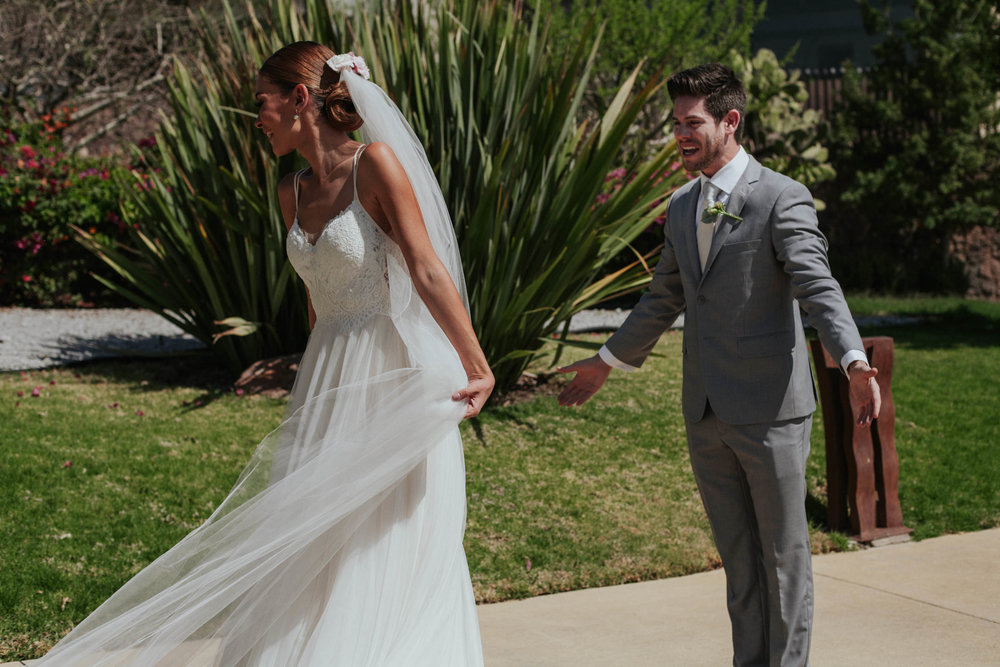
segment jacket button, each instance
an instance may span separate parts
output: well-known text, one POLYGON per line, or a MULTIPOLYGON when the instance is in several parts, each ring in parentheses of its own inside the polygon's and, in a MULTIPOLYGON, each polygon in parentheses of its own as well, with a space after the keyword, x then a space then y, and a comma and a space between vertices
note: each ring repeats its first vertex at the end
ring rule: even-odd
POLYGON ((701 305, 705 304, 707 301, 706 297, 703 295, 699 295, 697 298, 697 302, 700 306, 701 305))

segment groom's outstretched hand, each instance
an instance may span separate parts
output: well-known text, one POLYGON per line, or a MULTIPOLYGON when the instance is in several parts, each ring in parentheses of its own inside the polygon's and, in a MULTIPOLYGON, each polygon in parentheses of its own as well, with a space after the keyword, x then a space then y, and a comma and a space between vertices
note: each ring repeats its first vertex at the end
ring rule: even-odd
POLYGON ((576 375, 560 394, 558 398, 559 404, 564 406, 581 405, 591 398, 602 386, 606 380, 611 370, 611 366, 605 363, 598 355, 576 362, 568 366, 556 368, 559 373, 576 373, 576 375))
POLYGON ((871 425, 872 421, 879 417, 881 402, 880 388, 875 378, 879 371, 862 361, 855 361, 848 367, 849 387, 849 398, 853 414, 858 425, 867 427, 871 425))

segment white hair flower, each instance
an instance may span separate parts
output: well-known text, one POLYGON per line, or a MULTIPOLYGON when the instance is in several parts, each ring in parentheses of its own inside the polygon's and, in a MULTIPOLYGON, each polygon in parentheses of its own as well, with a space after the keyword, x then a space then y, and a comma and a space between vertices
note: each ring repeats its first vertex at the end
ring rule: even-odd
POLYGON ((356 55, 352 52, 335 55, 326 61, 327 66, 332 70, 338 73, 345 69, 349 69, 366 80, 370 80, 370 72, 367 65, 362 57, 356 55))

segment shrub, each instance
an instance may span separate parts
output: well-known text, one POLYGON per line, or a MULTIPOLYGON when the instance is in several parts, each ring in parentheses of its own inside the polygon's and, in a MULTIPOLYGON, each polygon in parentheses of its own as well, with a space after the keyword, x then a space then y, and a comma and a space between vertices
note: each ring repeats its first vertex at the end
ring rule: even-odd
POLYGON ((84 158, 65 153, 60 132, 70 122, 71 111, 65 108, 53 114, 46 114, 34 122, 16 122, 6 108, 0 111, 0 294, 5 305, 40 306, 77 306, 108 302, 109 294, 88 274, 93 271, 109 274, 108 269, 75 241, 71 225, 80 226, 107 243, 124 238, 124 223, 120 215, 120 204, 123 197, 121 177, 135 168, 116 157, 84 158))
MULTIPOLYGON (((595 62, 594 73, 587 85, 582 109, 589 114, 600 114, 640 61, 650 64, 638 80, 643 83, 658 70, 668 73, 707 62, 722 61, 731 52, 749 54, 752 33, 755 25, 763 18, 765 3, 746 0, 624 0, 540 0, 532 4, 551 21, 557 40, 576 42, 591 21, 604 25, 604 36, 595 62)), ((672 106, 665 88, 660 88, 640 111, 627 145, 631 152, 648 154, 651 147, 662 145, 661 136, 672 106)))
POLYGON ((424 141, 455 220, 469 287, 473 323, 502 390, 512 386, 540 346, 577 312, 602 300, 644 285, 648 278, 643 271, 609 271, 606 267, 663 211, 667 196, 678 184, 679 174, 668 167, 678 154, 670 141, 644 163, 626 162, 622 188, 608 191, 604 180, 625 159, 623 148, 638 115, 663 84, 657 73, 641 89, 633 90, 640 70, 635 67, 598 118, 580 121, 584 96, 601 47, 602 31, 594 22, 572 40, 557 43, 547 29, 543 13, 522 17, 516 3, 456 1, 441 4, 436 14, 415 13, 403 2, 399 12, 384 12, 365 25, 361 46, 370 57, 424 141), (435 34, 434 25, 443 28, 435 40, 419 37, 435 34))
POLYGON ((153 189, 135 201, 139 231, 130 229, 132 248, 94 241, 91 246, 121 273, 114 286, 130 298, 161 313, 206 343, 218 329, 215 322, 234 315, 263 325, 244 329, 250 335, 224 338, 217 346, 235 371, 256 360, 300 347, 307 331, 302 291, 286 263, 275 182, 294 167, 290 160, 274 161, 264 138, 237 109, 249 109, 256 69, 265 56, 283 43, 308 38, 365 54, 376 80, 392 93, 426 147, 456 224, 472 303, 472 318, 502 390, 512 385, 546 338, 576 312, 610 295, 640 286, 649 278, 640 270, 605 276, 602 267, 624 248, 660 213, 652 204, 665 198, 677 181, 655 179, 677 155, 670 142, 645 164, 627 164, 628 183, 599 206, 594 204, 641 107, 662 85, 657 76, 636 92, 630 76, 599 120, 578 122, 581 100, 599 47, 600 31, 595 25, 577 41, 562 44, 551 40, 539 16, 525 22, 516 3, 451 0, 431 6, 381 2, 349 22, 321 0, 307 0, 300 11, 274 0, 260 16, 247 7, 248 21, 240 22, 230 10, 221 37, 214 23, 204 19, 201 30, 206 54, 195 74, 183 63, 176 64, 170 94, 174 117, 161 126, 162 173, 152 179, 153 189))
MULTIPOLYGON (((747 91, 747 99, 744 141, 747 150, 764 165, 801 182, 811 188, 835 177, 835 172, 829 161, 828 151, 819 141, 821 126, 819 112, 804 107, 809 95, 804 84, 799 78, 798 70, 786 71, 772 50, 761 49, 751 59, 734 53, 730 56, 730 65, 743 81, 747 91)), ((822 202, 817 202, 818 208, 822 208, 822 202)))
POLYGON ((848 65, 843 82, 842 103, 832 115, 830 149, 838 176, 827 197, 833 221, 829 229, 833 267, 848 288, 882 291, 964 291, 967 284, 962 268, 948 254, 948 235, 975 225, 1000 226, 1000 190, 995 185, 1000 174, 1000 15, 993 0, 913 0, 913 14, 895 24, 890 21, 884 5, 864 1, 861 6, 867 30, 884 38, 874 50, 876 66, 863 74, 848 65))
POLYGON ((252 124, 253 92, 257 69, 273 44, 271 37, 238 20, 227 3, 223 27, 203 13, 192 24, 199 31, 204 52, 193 66, 176 60, 168 84, 168 100, 172 113, 162 120, 157 136, 157 157, 161 172, 152 174, 148 188, 135 192, 125 216, 128 240, 108 242, 81 230, 81 239, 118 274, 111 280, 101 279, 104 284, 139 306, 150 309, 207 344, 234 374, 257 360, 302 350, 308 333, 305 292, 286 259, 284 249, 285 230, 277 197, 277 180, 295 165, 291 157, 275 161, 265 136, 252 124), (238 315, 253 324, 244 328, 252 334, 214 339, 220 330, 216 322, 238 315))

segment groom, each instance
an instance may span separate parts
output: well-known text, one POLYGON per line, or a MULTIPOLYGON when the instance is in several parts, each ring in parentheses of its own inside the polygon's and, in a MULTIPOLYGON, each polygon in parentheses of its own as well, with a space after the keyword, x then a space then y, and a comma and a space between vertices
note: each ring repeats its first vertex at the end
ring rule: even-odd
POLYGON ((813 599, 804 474, 815 396, 799 308, 849 378, 851 404, 858 423, 865 426, 878 417, 880 398, 875 369, 868 366, 859 335, 840 288, 829 270, 826 241, 819 230, 811 195, 802 184, 762 166, 740 146, 746 97, 743 85, 729 68, 711 63, 677 73, 667 83, 673 103, 673 131, 686 169, 699 175, 671 196, 665 227, 665 245, 647 293, 597 355, 559 370, 577 373, 558 398, 562 405, 581 405, 599 390, 613 367, 631 372, 641 365, 663 332, 684 312, 682 403, 692 467, 726 573, 735 665, 807 665, 810 640, 813 599))

